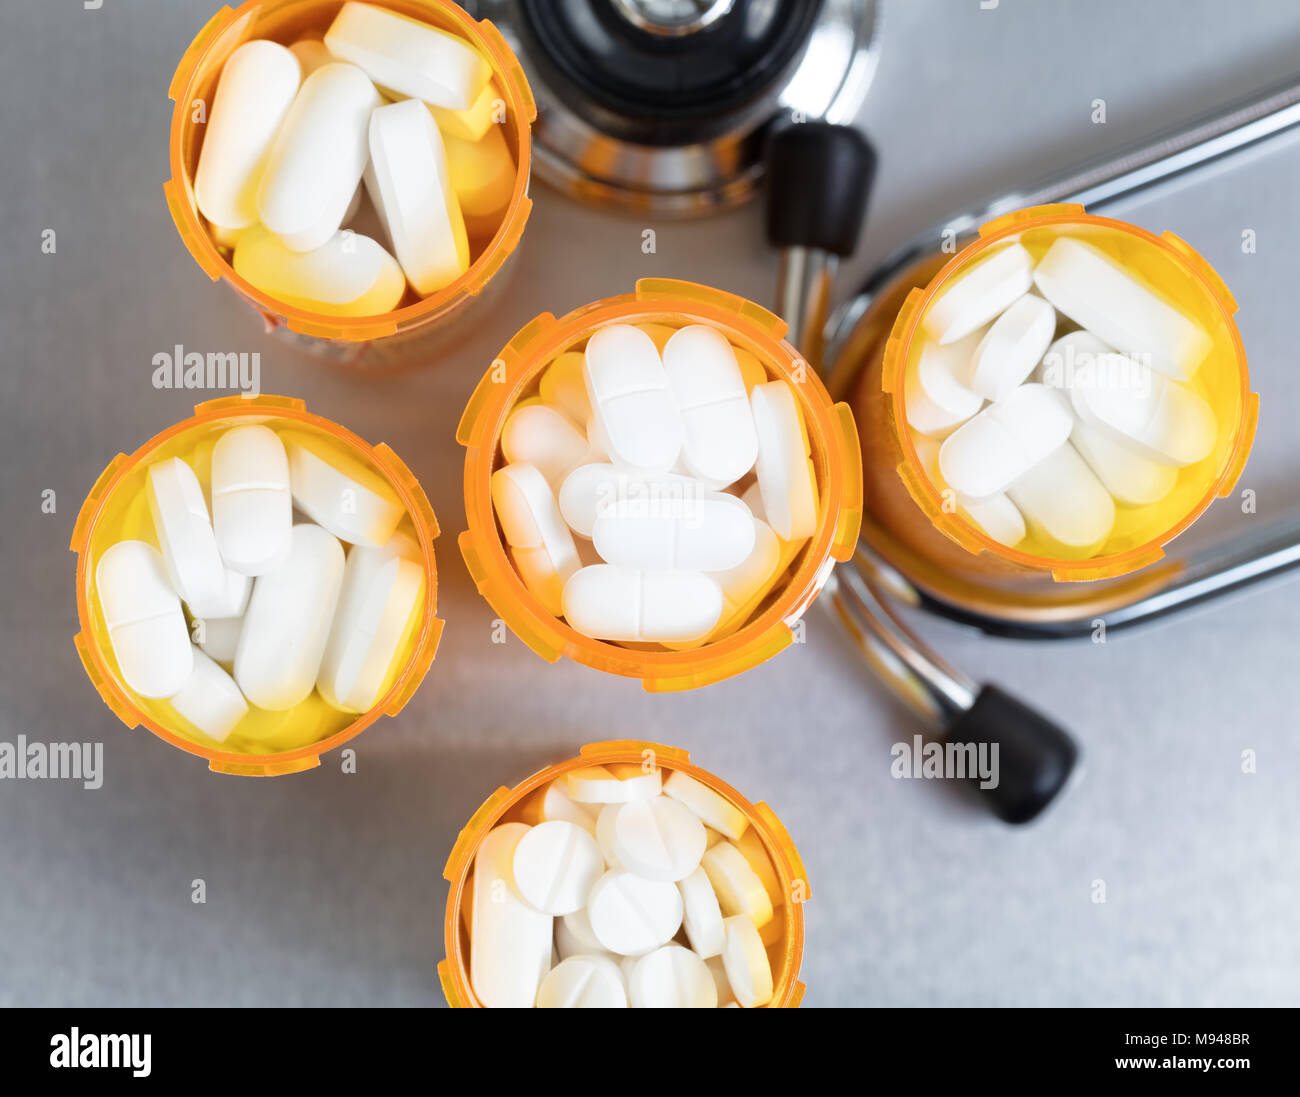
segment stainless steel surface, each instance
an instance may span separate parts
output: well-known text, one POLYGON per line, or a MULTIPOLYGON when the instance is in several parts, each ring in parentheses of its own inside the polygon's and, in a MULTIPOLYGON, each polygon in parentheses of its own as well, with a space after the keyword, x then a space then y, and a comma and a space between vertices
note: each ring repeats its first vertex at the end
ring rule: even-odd
POLYGON ((548 85, 543 73, 527 54, 519 30, 519 16, 513 0, 481 0, 477 10, 494 21, 520 56, 538 104, 539 115, 534 131, 536 176, 577 199, 635 212, 671 216, 698 216, 734 206, 751 197, 762 175, 762 146, 768 123, 781 112, 803 120, 849 121, 857 114, 877 64, 878 0, 826 0, 804 50, 772 88, 726 120, 724 133, 707 141, 678 146, 632 140, 602 132, 572 111, 548 85))
POLYGON ((836 256, 819 248, 791 247, 782 250, 779 259, 776 298, 776 310, 789 326, 787 337, 792 344, 799 348, 808 362, 820 371, 824 350, 823 335, 828 319, 838 264, 836 256))
POLYGON ((672 37, 694 33, 712 24, 732 9, 736 0, 612 0, 615 10, 636 27, 647 32, 672 37))

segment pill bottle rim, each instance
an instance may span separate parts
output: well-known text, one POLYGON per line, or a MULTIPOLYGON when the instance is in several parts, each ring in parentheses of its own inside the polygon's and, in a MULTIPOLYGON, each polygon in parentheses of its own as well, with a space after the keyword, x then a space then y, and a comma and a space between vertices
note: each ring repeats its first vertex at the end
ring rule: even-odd
POLYGON ((460 547, 479 590, 514 633, 550 662, 565 656, 590 667, 623 676, 640 678, 648 691, 667 692, 707 685, 754 668, 795 640, 794 625, 823 587, 833 562, 847 560, 854 552, 862 516, 861 461, 857 431, 848 404, 835 404, 816 373, 784 338, 786 324, 773 314, 745 299, 705 286, 670 279, 642 279, 633 293, 599 300, 559 318, 544 313, 528 324, 509 342, 481 380, 464 413, 456 437, 466 447, 465 494, 468 529, 460 536, 460 547), (780 594, 739 629, 722 638, 682 651, 641 650, 585 636, 548 611, 524 584, 508 557, 491 502, 490 483, 504 422, 517 401, 558 354, 588 338, 598 328, 612 323, 704 323, 723 331, 732 342, 754 353, 769 374, 788 382, 799 404, 812 448, 823 456, 824 473, 818 487, 820 521, 780 594))
POLYGON ((77 554, 76 596, 79 631, 75 641, 87 673, 103 700, 128 728, 142 726, 173 746, 208 760, 213 771, 248 776, 276 776, 316 767, 323 754, 354 738, 384 715, 397 715, 409 700, 430 668, 444 624, 437 616, 437 572, 433 541, 440 535, 436 517, 417 479, 385 443, 373 446, 332 420, 308 412, 302 399, 265 395, 253 398, 237 397, 215 399, 195 406, 194 414, 154 436, 129 455, 119 454, 106 468, 81 506, 69 548, 77 554), (204 745, 159 723, 140 707, 112 671, 112 663, 95 638, 96 608, 89 602, 91 549, 97 525, 112 501, 114 491, 168 442, 186 433, 237 418, 253 422, 311 427, 323 432, 383 475, 411 518, 421 550, 427 593, 419 626, 414 635, 410 656, 386 693, 367 711, 327 738, 286 751, 253 754, 234 752, 204 745))
POLYGON ((538 111, 524 71, 497 28, 488 20, 476 21, 452 0, 374 0, 379 6, 417 18, 435 11, 486 57, 508 106, 509 123, 516 136, 517 151, 515 187, 498 231, 465 273, 449 285, 415 303, 387 313, 360 317, 340 317, 288 304, 260 290, 239 275, 212 238, 195 200, 192 174, 185 165, 186 135, 195 124, 191 118, 195 83, 214 55, 221 54, 221 63, 244 41, 259 14, 283 8, 307 9, 314 3, 324 11, 338 9, 337 0, 247 0, 235 9, 224 8, 198 33, 179 63, 168 94, 174 103, 168 144, 171 178, 164 186, 173 221, 188 251, 212 281, 224 280, 255 307, 272 327, 283 323, 293 332, 348 343, 364 343, 417 329, 442 318, 484 291, 518 246, 532 209, 528 193, 532 153, 531 127, 538 111))
POLYGON ((949 259, 923 289, 914 289, 900 310, 887 339, 880 384, 889 402, 891 431, 900 456, 899 473, 909 493, 939 530, 973 555, 986 552, 1029 570, 1049 572, 1055 581, 1087 581, 1129 574, 1163 558, 1163 547, 1190 527, 1215 500, 1232 492, 1251 450, 1257 418, 1258 396, 1251 392, 1246 354, 1234 317, 1238 305, 1212 267, 1187 244, 1169 232, 1159 236, 1128 222, 1086 213, 1082 205, 1063 204, 1025 209, 998 218, 980 227, 979 237, 949 259), (947 512, 940 492, 927 476, 906 423, 904 374, 916 341, 923 338, 920 325, 930 305, 967 266, 992 249, 1029 231, 1053 225, 1099 227, 1118 231, 1151 245, 1169 256, 1198 287, 1219 314, 1229 338, 1238 376, 1239 408, 1232 441, 1221 467, 1203 495, 1181 518, 1145 542, 1124 551, 1075 560, 1026 553, 999 543, 957 512, 947 512))
POLYGON ((467 898, 467 885, 479 846, 488 833, 529 795, 564 774, 585 767, 626 763, 643 764, 649 751, 659 769, 685 772, 738 807, 759 835, 775 869, 785 898, 780 908, 785 919, 780 968, 774 970, 774 993, 766 1008, 798 1008, 806 988, 798 978, 804 947, 804 904, 811 895, 803 860, 784 825, 764 801, 752 802, 710 772, 691 763, 688 751, 655 743, 627 740, 584 745, 578 756, 541 768, 511 788, 502 786, 486 799, 460 832, 442 873, 449 885, 444 928, 445 957, 437 967, 445 998, 452 1007, 483 1008, 469 984, 469 957, 461 942, 461 909, 467 898))

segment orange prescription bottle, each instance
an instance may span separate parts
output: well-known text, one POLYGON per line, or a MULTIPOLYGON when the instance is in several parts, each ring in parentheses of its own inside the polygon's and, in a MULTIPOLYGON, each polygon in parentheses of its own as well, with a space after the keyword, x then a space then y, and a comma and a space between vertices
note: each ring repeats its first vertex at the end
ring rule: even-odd
POLYGON ((267 326, 307 352, 344 364, 373 370, 421 362, 467 328, 462 322, 451 331, 451 322, 490 307, 491 294, 506 285, 501 273, 519 243, 530 213, 531 126, 536 116, 536 105, 519 61, 490 20, 476 21, 451 0, 377 0, 377 5, 462 37, 487 58, 504 104, 503 134, 517 169, 513 193, 499 227, 489 240, 473 242, 470 268, 451 284, 421 300, 409 288, 402 304, 391 313, 366 317, 338 317, 312 312, 277 300, 240 277, 231 266, 229 251, 215 243, 195 201, 194 178, 204 135, 204 120, 224 64, 234 50, 247 40, 261 37, 288 45, 303 37, 322 36, 342 6, 337 0, 248 0, 233 10, 224 6, 197 35, 179 62, 168 93, 174 104, 169 144, 171 178, 165 185, 167 203, 182 240, 201 268, 213 281, 224 280, 264 318, 267 326))
POLYGON ((119 454, 101 474, 80 510, 69 547, 77 554, 76 597, 80 631, 74 641, 87 673, 106 704, 130 728, 142 725, 172 745, 207 759, 213 771, 246 776, 273 776, 315 768, 322 754, 354 738, 383 715, 397 715, 413 695, 434 659, 443 624, 436 614, 437 578, 433 545, 439 531, 435 516, 415 476, 386 444, 372 446, 338 424, 308 412, 300 399, 266 395, 253 398, 225 397, 196 405, 194 416, 161 432, 130 455, 119 454), (426 583, 423 604, 404 637, 391 686, 369 711, 356 715, 331 708, 315 691, 302 703, 282 713, 252 708, 225 742, 215 743, 186 723, 166 701, 145 699, 126 686, 118 670, 95 586, 96 564, 104 551, 121 540, 138 539, 158 546, 147 502, 146 481, 148 467, 158 461, 179 456, 188 461, 209 496, 211 450, 218 436, 232 426, 257 423, 311 434, 321 442, 321 450, 362 462, 386 481, 407 512, 400 526, 419 544, 426 583))
POLYGON ((737 296, 689 282, 663 279, 642 279, 631 294, 601 300, 556 319, 551 313, 536 317, 507 344, 470 397, 456 436, 466 448, 465 495, 468 528, 458 542, 476 587, 515 634, 542 657, 553 662, 564 656, 599 670, 641 679, 646 691, 661 692, 692 688, 725 679, 759 665, 793 642, 795 624, 822 588, 834 563, 852 556, 861 521, 861 466, 857 432, 849 406, 834 403, 816 374, 784 338, 787 324, 768 310, 737 296), (623 644, 590 639, 549 613, 525 586, 509 559, 490 499, 490 476, 503 462, 499 440, 506 420, 517 403, 537 395, 540 374, 561 352, 581 350, 598 327, 613 324, 657 324, 667 328, 706 323, 723 333, 734 346, 753 355, 769 380, 783 379, 792 386, 804 420, 818 488, 817 529, 786 574, 740 629, 686 650, 671 650, 656 644, 623 644))
POLYGON ((1059 581, 1107 579, 1131 573, 1163 558, 1165 545, 1189 527, 1215 499, 1231 493, 1249 456, 1258 414, 1258 396, 1250 391, 1246 355, 1233 317, 1238 305, 1214 269, 1185 242, 1168 231, 1158 236, 1125 222, 1087 214, 1081 205, 1038 206, 1003 216, 980 227, 979 238, 949 260, 923 289, 912 289, 900 309, 884 348, 878 379, 867 369, 855 404, 863 431, 868 499, 873 516, 885 523, 892 535, 948 573, 946 583, 966 577, 1014 587, 1044 579, 1059 581), (1062 235, 1082 240, 1114 259, 1209 334, 1212 349, 1187 385, 1210 405, 1217 419, 1217 436, 1207 458, 1179 469, 1172 489, 1159 502, 1137 507, 1119 507, 1113 529, 1095 554, 1085 559, 1065 559, 1053 554, 1032 534, 1015 549, 997 542, 943 500, 944 492, 927 474, 905 414, 905 377, 918 359, 925 342, 921 327, 931 305, 956 281, 997 250, 1017 240, 1037 261, 1062 235), (948 538, 949 546, 936 545, 931 529, 948 538), (910 508, 898 488, 899 481, 916 506, 910 508))
POLYGON ((637 764, 650 773, 656 767, 668 773, 680 770, 713 790, 743 812, 761 842, 781 891, 774 919, 763 931, 773 975, 774 992, 768 1004, 772 1008, 798 1008, 806 988, 798 979, 804 944, 803 904, 810 894, 804 863, 784 826, 765 802, 752 803, 713 774, 690 763, 688 751, 643 741, 625 740, 586 744, 578 756, 536 772, 512 788, 500 787, 486 800, 460 832, 442 874, 450 885, 444 925, 446 957, 437 967, 446 1000, 452 1007, 480 1007, 470 983, 470 884, 475 856, 483 839, 495 826, 520 819, 529 797, 569 771, 586 767, 624 763, 637 764))

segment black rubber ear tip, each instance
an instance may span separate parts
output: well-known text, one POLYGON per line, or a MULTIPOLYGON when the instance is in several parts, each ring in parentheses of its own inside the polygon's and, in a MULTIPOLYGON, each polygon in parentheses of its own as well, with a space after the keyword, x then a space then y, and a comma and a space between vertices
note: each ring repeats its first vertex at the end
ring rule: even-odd
POLYGON ((818 248, 846 258, 855 250, 865 217, 876 168, 877 156, 867 139, 855 128, 822 122, 805 122, 785 126, 771 134, 767 148, 767 229, 769 241, 776 249, 794 246, 818 248))
POLYGON ((1039 815, 1056 797, 1066 785, 1079 757, 1079 751, 1072 737, 1056 724, 995 686, 986 685, 980 691, 973 706, 949 726, 947 740, 952 743, 997 746, 997 786, 979 790, 992 811, 1005 822, 1016 824, 1025 823, 1039 815))

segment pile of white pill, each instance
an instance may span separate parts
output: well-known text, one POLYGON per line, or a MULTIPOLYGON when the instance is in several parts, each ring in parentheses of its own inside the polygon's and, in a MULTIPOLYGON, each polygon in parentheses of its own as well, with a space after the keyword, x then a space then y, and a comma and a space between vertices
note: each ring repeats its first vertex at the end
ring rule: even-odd
POLYGON ((921 321, 927 340, 905 376, 904 404, 919 456, 934 486, 954 492, 960 512, 996 541, 1013 548, 1032 534, 1063 556, 1085 558, 1098 552, 1116 523, 1116 505, 1139 507, 1159 502, 1173 489, 1179 470, 1210 455, 1218 435, 1215 411, 1195 389, 1194 376, 1211 349, 1211 338, 1200 326, 1164 301, 1114 259, 1084 240, 1060 235, 1038 262, 1019 241, 1002 248, 946 289, 921 321), (1057 337, 1063 318, 1072 329, 1057 337))
POLYGON ((470 267, 470 238, 485 239, 495 233, 514 190, 516 169, 500 124, 500 98, 489 63, 466 42, 452 34, 371 4, 346 2, 322 39, 305 39, 288 46, 260 38, 243 43, 228 58, 218 81, 195 176, 195 200, 219 244, 233 248, 233 268, 253 285, 289 305, 340 316, 378 315, 396 309, 410 287, 421 298, 446 287, 470 267), (358 218, 367 195, 392 252, 371 237, 343 228, 358 218))
POLYGON ((401 525, 406 511, 379 474, 310 433, 256 423, 225 429, 211 450, 210 506, 192 465, 178 456, 157 461, 146 468, 144 489, 158 547, 143 540, 121 540, 104 551, 96 565, 95 582, 101 610, 122 679, 140 697, 166 701, 188 725, 216 743, 226 741, 253 707, 279 712, 295 708, 316 690, 330 706, 348 713, 367 712, 390 685, 399 651, 423 603, 426 576, 419 547, 401 525))
POLYGON ((504 423, 500 442, 504 463, 492 474, 491 495, 509 553, 522 580, 548 611, 591 639, 685 645, 724 635, 743 624, 787 569, 818 523, 818 490, 805 424, 793 387, 784 380, 770 380, 758 360, 709 325, 693 324, 674 330, 657 325, 610 324, 591 334, 584 351, 563 353, 542 373, 537 396, 518 403, 504 423))
POLYGON ((468 907, 462 907, 470 940, 470 983, 481 1004, 491 1007, 620 1008, 763 1006, 775 990, 767 947, 778 939, 784 923, 782 890, 771 858, 743 812, 720 794, 683 772, 626 764, 575 769, 536 792, 520 811, 521 821, 499 824, 486 835, 476 853, 468 907))

